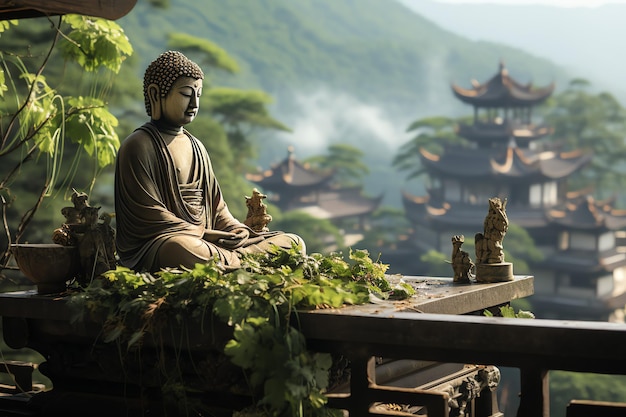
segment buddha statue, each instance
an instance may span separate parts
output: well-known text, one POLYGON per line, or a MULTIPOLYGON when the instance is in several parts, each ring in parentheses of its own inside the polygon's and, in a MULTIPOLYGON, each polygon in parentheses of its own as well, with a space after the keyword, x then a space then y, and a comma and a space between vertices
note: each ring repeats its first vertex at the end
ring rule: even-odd
POLYGON ((117 155, 115 173, 116 246, 121 265, 135 270, 154 272, 164 268, 192 267, 197 263, 203 263, 216 258, 227 268, 239 268, 242 254, 268 251, 273 245, 290 249, 295 243, 304 253, 306 245, 299 236, 291 233, 255 231, 235 218, 230 212, 213 171, 208 153, 203 144, 183 127, 192 122, 198 113, 204 75, 199 66, 177 51, 169 51, 162 54, 146 68, 143 85, 145 107, 150 120, 130 134, 123 142, 117 155))

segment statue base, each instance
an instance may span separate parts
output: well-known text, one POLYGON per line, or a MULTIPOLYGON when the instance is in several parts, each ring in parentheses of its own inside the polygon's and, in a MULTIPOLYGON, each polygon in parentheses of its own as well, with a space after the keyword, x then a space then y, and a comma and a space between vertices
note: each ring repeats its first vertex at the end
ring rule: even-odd
POLYGON ((508 262, 501 262, 503 263, 485 264, 478 264, 475 266, 476 270, 476 281, 481 283, 505 282, 514 280, 512 263, 508 262))

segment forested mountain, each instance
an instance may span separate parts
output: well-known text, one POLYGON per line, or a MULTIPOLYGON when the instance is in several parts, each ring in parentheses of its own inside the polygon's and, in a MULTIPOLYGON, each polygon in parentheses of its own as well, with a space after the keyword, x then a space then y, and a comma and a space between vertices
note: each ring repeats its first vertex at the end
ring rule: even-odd
POLYGON ((168 8, 160 9, 150 6, 146 0, 139 0, 137 6, 120 21, 136 51, 136 73, 140 76, 148 63, 167 48, 168 34, 183 33, 211 40, 221 46, 239 62, 240 72, 234 75, 213 73, 209 75, 212 84, 264 90, 275 98, 272 114, 292 129, 292 134, 271 134, 259 139, 259 165, 264 167, 283 158, 288 144, 295 146, 297 156, 302 158, 324 151, 329 143, 345 142, 365 150, 365 160, 372 168, 366 189, 371 195, 386 192, 386 202, 398 203, 402 180, 389 163, 399 145, 409 139, 405 130, 414 119, 432 115, 458 116, 472 113, 470 109, 453 98, 450 87, 451 82, 468 87, 472 78, 483 82, 496 72, 500 61, 504 61, 512 74, 521 81, 542 85, 555 81, 558 86, 565 86, 571 75, 556 64, 527 52, 500 44, 472 41, 445 30, 414 12, 396 0, 171 0, 168 8))
POLYGON ((404 140, 403 131, 415 118, 435 114, 463 114, 469 111, 451 96, 450 82, 468 86, 472 77, 482 81, 496 72, 502 59, 518 79, 541 85, 554 81, 564 85, 569 76, 555 64, 530 53, 498 44, 472 41, 454 34, 419 16, 395 0, 193 0, 172 0, 168 9, 156 9, 140 0, 132 12, 119 21, 127 33, 141 61, 138 73, 159 53, 167 48, 167 35, 175 31, 209 39, 226 49, 240 64, 241 72, 234 76, 213 75, 213 83, 263 89, 275 97, 275 115, 294 130, 291 141, 301 153, 317 150, 330 141, 344 141, 361 144, 374 142, 391 150, 404 140))

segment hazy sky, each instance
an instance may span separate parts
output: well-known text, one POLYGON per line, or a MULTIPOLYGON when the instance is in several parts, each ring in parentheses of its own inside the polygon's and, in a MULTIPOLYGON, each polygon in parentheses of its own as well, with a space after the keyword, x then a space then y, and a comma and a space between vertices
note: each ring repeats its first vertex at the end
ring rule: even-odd
POLYGON ((483 3, 508 4, 516 4, 520 5, 527 4, 542 4, 560 7, 596 7, 604 4, 613 3, 626 3, 626 0, 434 0, 436 1, 450 3, 483 3))

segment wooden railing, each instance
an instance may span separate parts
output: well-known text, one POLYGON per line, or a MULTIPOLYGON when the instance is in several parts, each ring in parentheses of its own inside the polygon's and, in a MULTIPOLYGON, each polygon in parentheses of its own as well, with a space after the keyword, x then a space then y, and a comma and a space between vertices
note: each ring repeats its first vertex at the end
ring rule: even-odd
MULTIPOLYGON (((482 310, 533 294, 533 277, 516 277, 514 281, 502 283, 456 285, 449 279, 422 277, 404 277, 419 290, 412 299, 398 302, 382 302, 344 308, 297 312, 294 318, 306 337, 311 350, 331 352, 346 359, 349 364, 349 381, 345 389, 329 392, 329 406, 346 410, 351 417, 361 417, 378 413, 404 415, 399 411, 384 412, 378 405, 414 404, 426 408, 430 417, 445 417, 458 410, 450 405, 458 399, 448 390, 452 386, 458 387, 468 382, 480 385, 482 392, 479 398, 472 399, 469 417, 501 416, 490 379, 494 371, 493 365, 520 369, 521 394, 518 417, 549 417, 548 375, 550 370, 560 370, 612 374, 626 374, 626 325, 596 322, 575 322, 534 319, 512 319, 481 316, 482 310), (422 382, 411 385, 393 385, 383 379, 381 369, 392 360, 398 360, 400 365, 415 361, 449 365, 461 364, 462 369, 442 368, 447 378, 441 378, 442 373, 422 373, 422 382), (485 377, 488 381, 476 382, 475 376, 485 377)), ((78 363, 75 370, 65 359, 69 350, 85 361, 89 359, 100 330, 98 323, 78 327, 70 325, 71 314, 64 296, 40 296, 34 290, 0 294, 0 307, 5 341, 12 347, 31 347, 45 354, 55 389, 63 386, 55 376, 68 383, 71 375, 79 382, 71 384, 73 390, 97 381, 98 375, 78 363)), ((114 393, 101 407, 110 407, 115 398, 114 393)), ((212 332, 203 332, 205 338, 212 332)))
MULTIPOLYGON (((371 366, 371 357, 401 358, 477 364, 487 364, 519 368, 521 375, 521 393, 518 417, 550 417, 548 375, 550 370, 559 370, 611 374, 626 374, 626 356, 623 348, 626 344, 626 325, 614 323, 521 319, 457 315, 425 314, 405 312, 384 313, 375 318, 370 315, 326 313, 322 310, 311 313, 301 313, 299 317, 302 330, 313 349, 342 354, 349 358, 352 364, 350 395, 334 399, 331 406, 348 410, 351 416, 371 415, 370 406, 377 401, 403 404, 409 401, 424 401, 419 396, 425 393, 413 391, 413 399, 410 390, 397 390, 395 396, 391 388, 378 386, 371 366)), ((428 411, 430 416, 447 415, 447 411, 439 412, 434 404, 428 411)))

